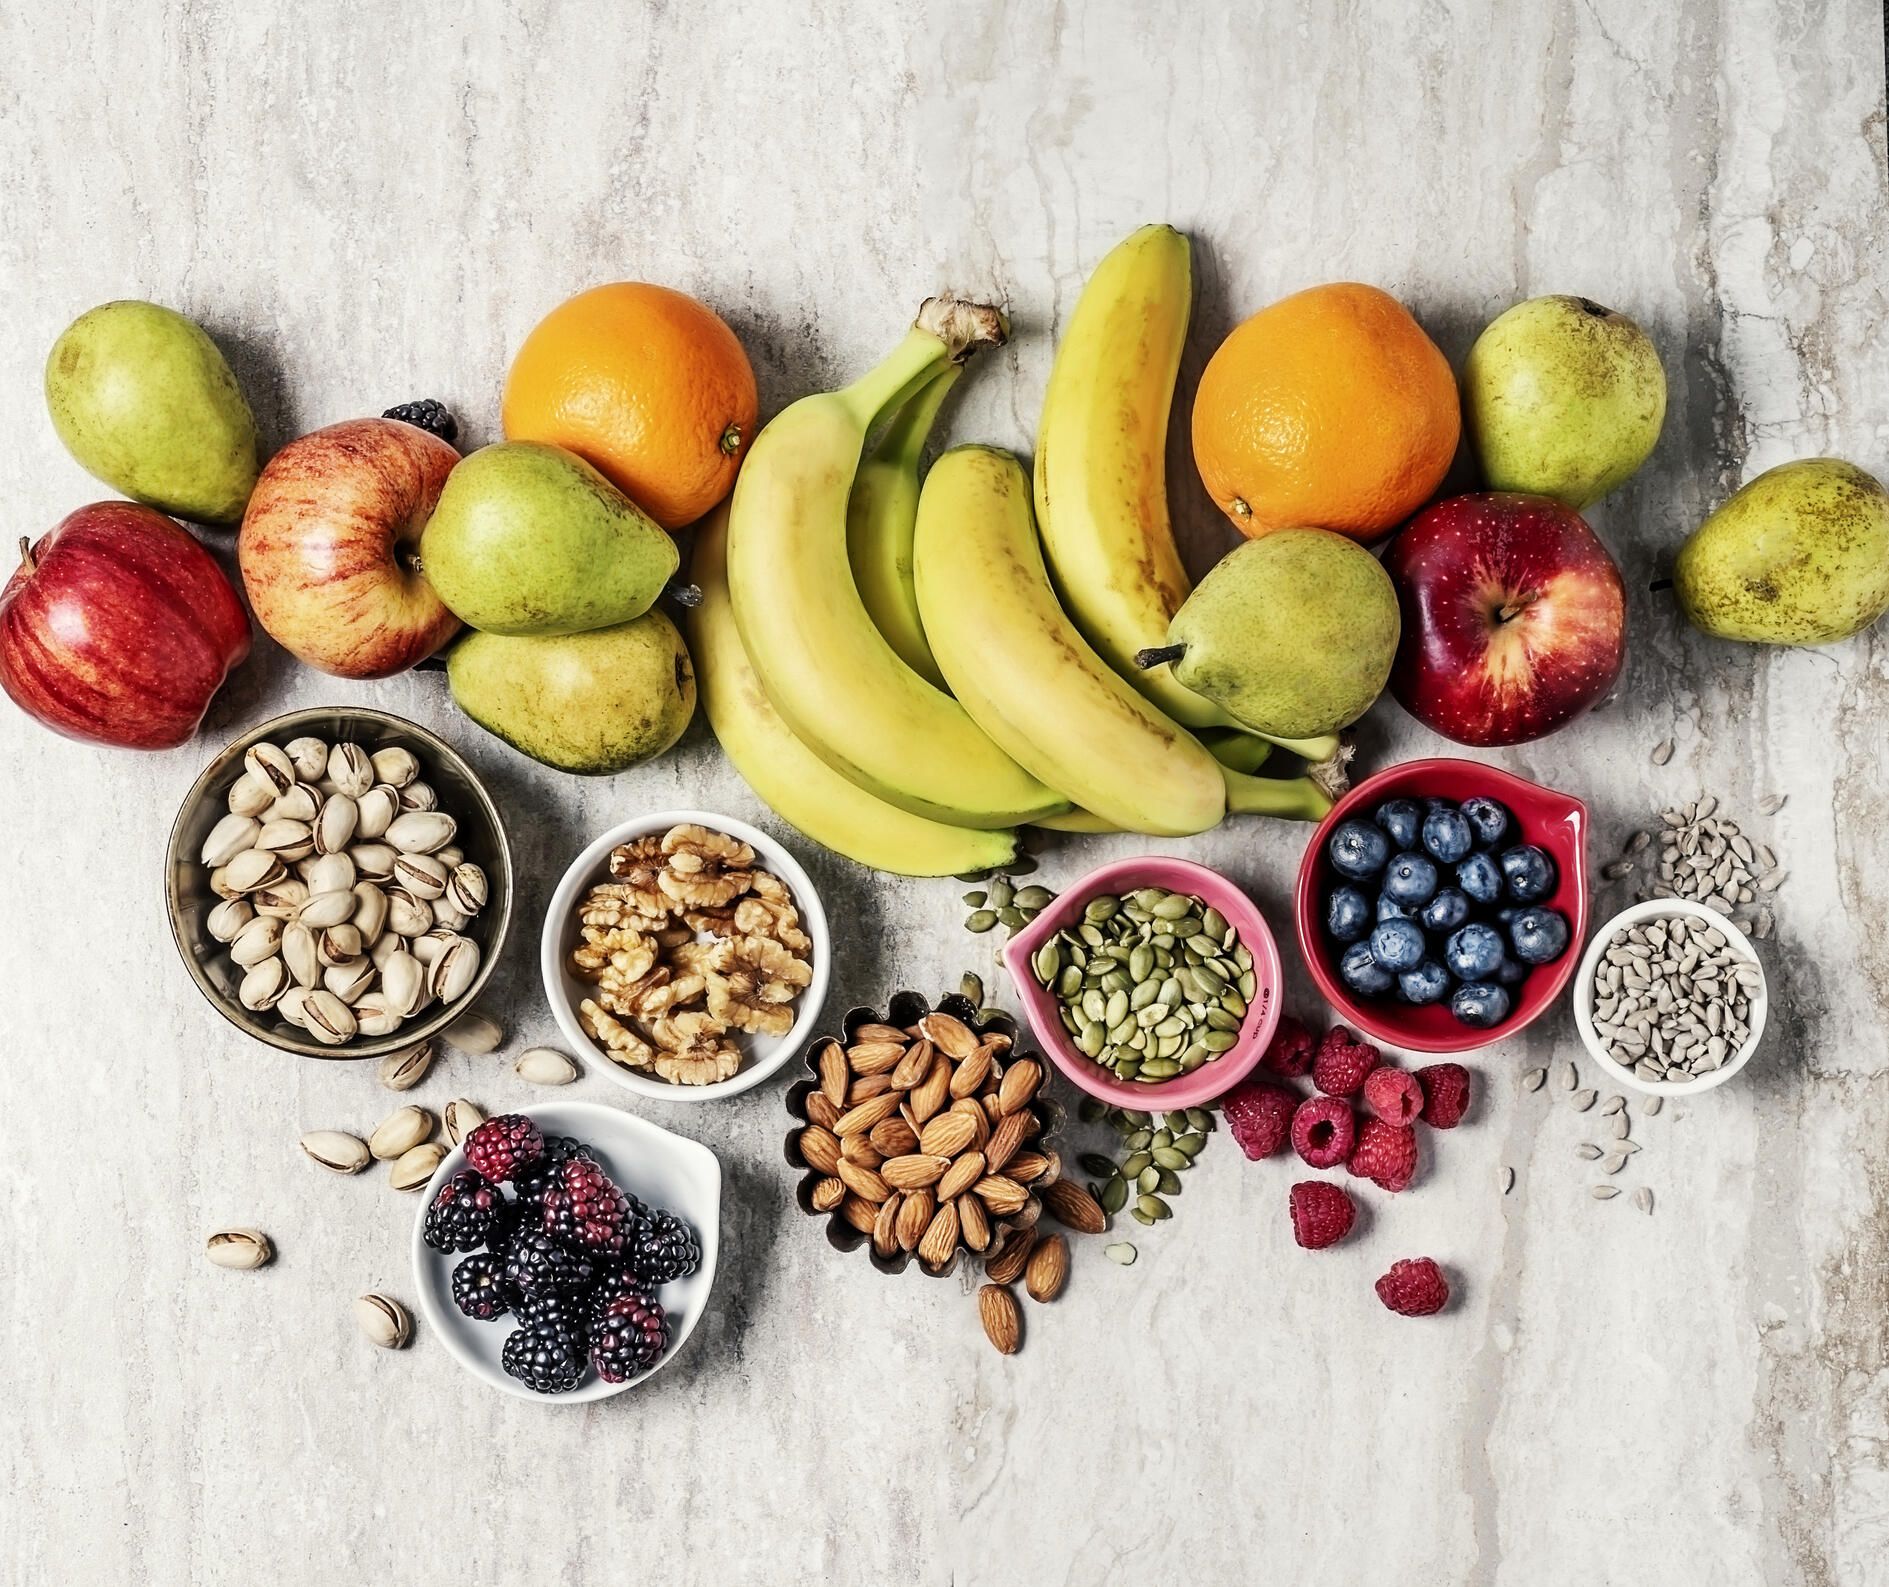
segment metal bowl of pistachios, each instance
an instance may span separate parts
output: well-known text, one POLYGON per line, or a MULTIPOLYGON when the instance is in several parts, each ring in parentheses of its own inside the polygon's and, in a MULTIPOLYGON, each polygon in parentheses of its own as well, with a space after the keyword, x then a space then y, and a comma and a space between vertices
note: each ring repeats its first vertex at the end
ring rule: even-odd
POLYGON ((473 1004, 498 960, 509 923, 513 887, 510 854, 498 810, 477 776, 449 744, 425 728, 385 712, 318 707, 265 721, 224 748, 197 777, 173 824, 165 862, 171 931, 188 972, 213 1007, 242 1032, 280 1050, 317 1058, 374 1059, 439 1034, 473 1004))

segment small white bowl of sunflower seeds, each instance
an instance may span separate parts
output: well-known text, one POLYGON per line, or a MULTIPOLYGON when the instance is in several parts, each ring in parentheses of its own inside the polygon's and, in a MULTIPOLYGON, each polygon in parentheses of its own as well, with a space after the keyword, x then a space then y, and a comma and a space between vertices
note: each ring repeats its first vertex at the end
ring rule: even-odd
POLYGON ((1685 1096, 1724 1085, 1748 1063, 1763 1035, 1769 1005, 1764 967, 1747 935, 1719 912, 1685 899, 1656 899, 1629 907, 1606 922, 1591 939, 1576 976, 1574 1010, 1578 1032, 1591 1055, 1618 1084, 1645 1094, 1685 1096))

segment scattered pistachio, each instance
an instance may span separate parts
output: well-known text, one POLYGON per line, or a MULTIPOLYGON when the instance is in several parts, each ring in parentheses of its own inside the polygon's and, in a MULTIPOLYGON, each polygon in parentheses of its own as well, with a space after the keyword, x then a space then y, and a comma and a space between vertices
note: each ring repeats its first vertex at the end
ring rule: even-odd
POLYGON ((403 1191, 417 1190, 427 1184, 446 1155, 446 1148, 436 1142, 426 1142, 412 1147, 395 1160, 390 1171, 389 1182, 393 1189, 403 1191))
POLYGON ((574 1060, 553 1048, 532 1048, 520 1055, 514 1066, 519 1077, 533 1084, 556 1086, 570 1083, 578 1078, 578 1070, 574 1060))
POLYGON ((412 1325, 409 1313, 401 1303, 383 1294, 370 1293, 358 1297, 354 1303, 354 1315, 361 1330, 372 1343, 383 1349, 397 1350, 405 1346, 411 1338, 412 1325))
POLYGON ((503 1043, 503 1029, 496 1021, 481 1011, 475 1009, 457 1019, 441 1033, 446 1043, 458 1050, 473 1054, 486 1054, 494 1051, 503 1043))
POLYGON ((409 1104, 398 1109, 382 1121, 369 1138, 368 1149, 375 1160, 390 1161, 397 1159, 427 1140, 434 1128, 434 1117, 426 1110, 409 1104))
POLYGON ((231 1270, 254 1270, 270 1262, 274 1255, 273 1246, 266 1235, 254 1229, 238 1228, 213 1233, 206 1241, 206 1255, 214 1265, 231 1270))
POLYGON ((464 1098, 456 1098, 446 1104, 443 1114, 444 1129, 453 1148, 461 1146, 468 1135, 486 1120, 486 1116, 477 1105, 464 1098))
POLYGON ((366 1168, 373 1156, 367 1143, 349 1133, 332 1130, 318 1130, 302 1135, 299 1146, 311 1160, 332 1172, 345 1175, 357 1174, 366 1168))

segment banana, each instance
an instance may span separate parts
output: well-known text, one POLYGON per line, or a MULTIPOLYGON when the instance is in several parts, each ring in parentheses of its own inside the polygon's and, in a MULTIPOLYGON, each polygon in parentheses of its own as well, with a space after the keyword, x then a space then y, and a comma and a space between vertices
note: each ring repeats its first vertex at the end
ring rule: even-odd
POLYGON ((1316 817, 1329 808, 1329 800, 1308 778, 1278 784, 1223 768, 1201 744, 1140 694, 1089 646, 1057 603, 1032 520, 1029 480, 1015 457, 991 447, 967 446, 948 451, 933 464, 921 494, 913 555, 919 609, 935 655, 956 696, 986 732, 1043 781, 1065 794, 1092 818, 1132 832, 1177 837, 1210 829, 1224 817, 1233 789, 1242 807, 1316 817))
POLYGON ((940 407, 959 376, 959 367, 949 367, 911 397, 890 420, 859 467, 847 508, 847 552, 859 595, 880 632, 905 664, 941 690, 947 687, 933 657, 920 620, 912 580, 912 540, 919 496, 919 461, 940 407))
POLYGON ((727 509, 724 505, 697 531, 690 575, 703 597, 687 618, 699 698, 726 755, 762 800, 811 840, 872 868, 912 876, 939 876, 1006 867, 1016 856, 1016 833, 1008 830, 974 830, 943 825, 880 801, 834 771, 795 738, 769 702, 744 650, 729 597, 726 573, 727 509))
POLYGON ((898 348, 867 375, 839 391, 802 397, 770 422, 752 444, 733 493, 728 540, 728 581, 740 637, 770 700, 793 734, 833 769, 878 798, 921 816, 959 826, 996 829, 1058 812, 1067 802, 995 745, 956 701, 910 668, 884 639, 860 598, 847 558, 847 504, 865 438, 876 419, 981 345, 1001 343, 1006 332, 997 310, 932 298, 898 348))
POLYGON ((1191 308, 1190 246, 1185 235, 1166 225, 1145 225, 1104 257, 1088 280, 1058 344, 1039 422, 1034 463, 1035 503, 1044 550, 1058 593, 1078 628, 1114 669, 1177 722, 1192 728, 1219 727, 1254 733, 1314 762, 1327 761, 1339 748, 1337 736, 1293 741, 1258 732, 1176 681, 1168 669, 1137 667, 1136 652, 1166 645, 1169 622, 1192 589, 1173 537, 1166 496, 1165 455, 1170 406, 1191 308))

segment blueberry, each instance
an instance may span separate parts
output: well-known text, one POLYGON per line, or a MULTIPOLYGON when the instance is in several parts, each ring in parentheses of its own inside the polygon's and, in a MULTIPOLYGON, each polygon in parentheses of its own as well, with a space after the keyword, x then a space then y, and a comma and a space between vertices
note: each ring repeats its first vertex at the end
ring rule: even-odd
POLYGON ((1555 888, 1556 870, 1553 862, 1545 852, 1535 845, 1523 844, 1512 847, 1501 854, 1499 863, 1511 898, 1520 903, 1534 903, 1544 898, 1555 888))
POLYGON ((1395 846, 1400 850, 1416 848, 1424 812, 1414 799, 1393 799, 1379 806, 1374 814, 1375 823, 1387 833, 1395 846))
POLYGON ((1369 933, 1371 922, 1370 905, 1364 894, 1355 887, 1339 886, 1328 896, 1326 928, 1329 937, 1342 944, 1349 944, 1360 940, 1369 933))
POLYGON ((1394 976, 1375 962, 1368 942, 1357 942, 1347 948, 1339 961, 1339 974, 1346 987, 1360 996, 1375 997, 1389 991, 1395 982, 1394 976))
POLYGON ((1506 956, 1505 945, 1500 934, 1488 925, 1472 923, 1462 927, 1448 938, 1445 948, 1444 961, 1448 969, 1461 980, 1467 982, 1481 981, 1493 975, 1506 956))
POLYGON ((1399 993, 1403 1000, 1414 1005, 1426 1005, 1441 1001, 1449 992, 1452 980, 1447 971, 1433 959, 1425 958, 1413 969, 1398 975, 1399 993))
POLYGON ((1377 898, 1375 906, 1375 919, 1379 922, 1394 919, 1405 919, 1412 918, 1412 911, 1401 905, 1387 895, 1380 893, 1377 898))
POLYGON ((1438 881, 1437 866, 1426 856, 1417 852, 1407 852, 1398 855, 1391 861, 1382 884, 1383 895, 1408 908, 1420 907, 1434 895, 1438 881))
POLYGON ((1439 933, 1448 933, 1463 925, 1468 920, 1470 904, 1464 892, 1454 887, 1444 887, 1419 911, 1416 918, 1428 930, 1439 933))
POLYGON ((1373 931, 1370 938, 1370 954, 1379 966, 1389 971, 1400 972, 1414 969, 1422 959, 1427 945, 1423 932, 1415 922, 1405 919, 1393 919, 1380 923, 1373 931))
POLYGON ((1503 839, 1511 827, 1512 819, 1506 807, 1496 800, 1483 796, 1473 796, 1462 803, 1461 810, 1474 832, 1477 845, 1481 847, 1492 847, 1503 839))
POLYGON ((1340 874, 1355 880, 1372 877, 1383 869, 1391 853, 1389 839, 1375 826, 1359 819, 1347 819, 1336 828, 1328 842, 1328 854, 1332 865, 1340 874))
POLYGON ((1493 979, 1497 984, 1506 987, 1513 987, 1525 981, 1529 972, 1529 967, 1512 958, 1505 958, 1494 974, 1493 979))
POLYGON ((1503 883, 1502 875, 1496 861, 1485 852, 1473 852, 1457 865, 1455 874, 1458 884, 1464 893, 1477 902, 1487 904, 1495 902, 1501 894, 1503 883))
POLYGON ((1569 923, 1560 912, 1550 908, 1534 907, 1522 910, 1510 924, 1509 931, 1515 957, 1527 965, 1544 965, 1557 959, 1567 950, 1570 934, 1569 923))
POLYGON ((1453 808, 1431 810, 1422 823, 1422 845, 1438 861, 1444 864, 1454 864, 1468 854, 1473 844, 1472 830, 1460 810, 1453 808))
POLYGON ((1509 993, 1499 985, 1484 983, 1466 983, 1457 988, 1450 1001, 1450 1012, 1460 1023, 1485 1030, 1499 1024, 1508 1016, 1510 1005, 1509 993))

